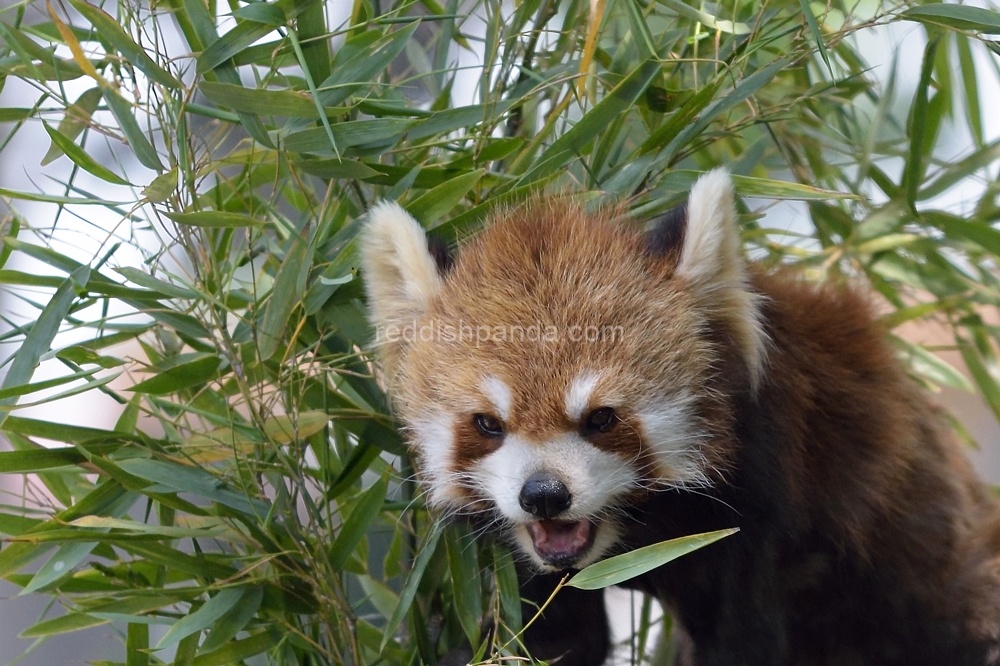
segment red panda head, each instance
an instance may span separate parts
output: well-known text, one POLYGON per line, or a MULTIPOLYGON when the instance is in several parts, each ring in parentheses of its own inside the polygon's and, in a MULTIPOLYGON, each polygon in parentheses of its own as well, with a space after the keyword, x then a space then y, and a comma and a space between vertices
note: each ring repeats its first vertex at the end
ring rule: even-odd
POLYGON ((735 218, 732 188, 727 172, 716 169, 696 182, 684 212, 668 215, 647 233, 561 200, 543 199, 498 215, 460 251, 454 263, 429 247, 423 228, 397 205, 382 203, 371 211, 361 244, 372 321, 390 392, 401 417, 431 506, 445 512, 481 514, 507 533, 541 569, 581 567, 602 557, 618 541, 620 509, 656 489, 705 486, 715 481, 728 462, 728 428, 719 376, 729 373, 752 391, 763 370, 765 338, 760 326, 756 296, 748 289, 735 218))

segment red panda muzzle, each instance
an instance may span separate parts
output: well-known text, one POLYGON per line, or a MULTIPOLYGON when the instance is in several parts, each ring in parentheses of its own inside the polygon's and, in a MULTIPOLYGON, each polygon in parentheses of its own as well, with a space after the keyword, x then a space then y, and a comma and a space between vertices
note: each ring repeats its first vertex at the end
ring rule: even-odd
POLYGON ((580 559, 592 545, 597 527, 588 519, 573 522, 546 519, 529 523, 527 528, 536 552, 541 558, 551 565, 559 567, 569 566, 580 559))

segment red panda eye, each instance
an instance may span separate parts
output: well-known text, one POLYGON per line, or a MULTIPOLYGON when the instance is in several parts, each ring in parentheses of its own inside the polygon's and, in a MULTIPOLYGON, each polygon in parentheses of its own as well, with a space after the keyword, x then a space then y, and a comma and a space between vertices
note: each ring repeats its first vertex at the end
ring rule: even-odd
POLYGON ((474 415, 473 420, 476 427, 480 434, 486 437, 494 438, 504 436, 504 430, 503 425, 499 419, 490 415, 480 413, 474 415))
POLYGON ((619 419, 613 408, 608 407, 604 407, 593 411, 586 417, 585 426, 585 430, 594 431, 606 432, 613 428, 619 419))

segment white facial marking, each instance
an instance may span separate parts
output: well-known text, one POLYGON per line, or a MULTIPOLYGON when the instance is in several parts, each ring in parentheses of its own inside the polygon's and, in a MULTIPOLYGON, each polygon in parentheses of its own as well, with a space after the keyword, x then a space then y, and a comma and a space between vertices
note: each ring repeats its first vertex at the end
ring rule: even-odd
POLYGON ((454 469, 454 447, 453 418, 444 413, 439 413, 414 422, 412 426, 414 445, 419 455, 421 475, 430 491, 428 500, 430 504, 439 508, 453 507, 458 509, 465 501, 461 488, 461 477, 454 469))
POLYGON ((636 415, 639 421, 645 446, 652 450, 658 463, 657 468, 658 480, 673 486, 685 487, 709 485, 709 481, 705 467, 705 457, 701 449, 707 434, 700 429, 694 415, 694 395, 685 392, 639 410, 636 415))
POLYGON ((566 485, 572 497, 571 507, 558 518, 568 521, 590 519, 595 521, 597 528, 594 544, 576 566, 584 566, 602 557, 618 540, 619 529, 607 516, 607 509, 616 505, 620 499, 636 487, 639 480, 634 468, 616 455, 600 450, 576 434, 567 433, 540 444, 526 441, 514 435, 508 435, 502 447, 472 465, 470 477, 483 494, 493 500, 498 510, 513 526, 513 535, 523 551, 542 569, 555 570, 537 555, 525 525, 537 519, 520 507, 519 496, 523 484, 533 473, 544 470, 554 475, 566 485))
POLYGON ((510 388, 502 381, 494 376, 488 376, 481 382, 481 389, 496 410, 499 417, 505 421, 509 418, 512 401, 512 394, 510 388))
POLYGON ((565 411, 571 421, 578 421, 588 407, 592 393, 600 377, 597 373, 585 369, 575 378, 566 391, 565 400, 565 411))

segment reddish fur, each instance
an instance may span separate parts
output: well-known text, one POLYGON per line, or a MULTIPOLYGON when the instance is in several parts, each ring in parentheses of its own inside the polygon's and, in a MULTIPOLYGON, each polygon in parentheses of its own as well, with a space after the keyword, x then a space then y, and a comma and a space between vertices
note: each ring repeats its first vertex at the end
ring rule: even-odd
MULTIPOLYGON (((620 548, 629 548, 691 533, 739 525, 741 533, 631 582, 675 610, 683 636, 682 662, 702 666, 741 664, 1000 664, 1000 511, 996 498, 974 476, 937 412, 886 344, 868 299, 848 287, 810 285, 794 274, 751 268, 748 289, 760 296, 760 325, 769 340, 763 381, 752 391, 738 332, 747 328, 713 292, 701 292, 675 275, 680 253, 669 246, 661 256, 651 256, 643 233, 564 202, 540 201, 500 215, 462 250, 436 298, 419 321, 485 326, 616 326, 625 332, 615 343, 419 341, 407 345, 392 387, 403 420, 411 423, 440 408, 456 415, 454 465, 460 471, 503 444, 483 437, 472 425, 472 414, 496 411, 481 389, 484 374, 501 379, 513 391, 506 431, 542 446, 551 438, 581 429, 564 414, 565 389, 583 369, 602 371, 588 408, 612 406, 623 419, 613 431, 595 436, 592 443, 636 466, 652 486, 664 481, 663 490, 632 494, 620 548), (655 463, 636 419, 636 405, 683 391, 694 394, 694 427, 704 434, 706 471, 714 485, 696 492, 668 488, 674 472, 655 463)), ((608 641, 593 639, 604 623, 600 595, 573 594, 573 624, 558 601, 527 636, 539 659, 565 655, 561 664, 599 664, 608 641)), ((525 595, 544 601, 554 580, 540 575, 524 580, 525 595)), ((491 500, 464 490, 477 510, 491 500)))

